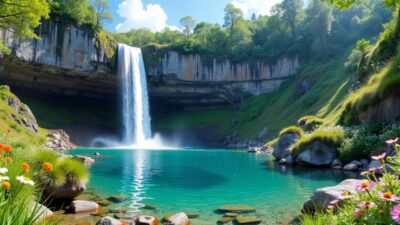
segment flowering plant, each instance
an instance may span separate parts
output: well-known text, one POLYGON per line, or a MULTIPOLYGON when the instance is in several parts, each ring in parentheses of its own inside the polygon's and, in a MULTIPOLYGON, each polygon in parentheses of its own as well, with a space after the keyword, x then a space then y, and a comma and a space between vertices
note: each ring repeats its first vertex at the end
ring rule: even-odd
POLYGON ((371 158, 379 161, 380 166, 371 168, 361 174, 366 178, 359 181, 356 186, 353 193, 350 194, 350 198, 347 192, 345 197, 333 201, 329 204, 327 213, 318 213, 310 218, 305 216, 301 224, 313 224, 313 221, 330 221, 326 224, 338 225, 357 224, 363 225, 382 224, 388 225, 393 224, 400 224, 400 145, 397 144, 399 139, 397 138, 392 140, 388 140, 386 143, 394 148, 396 154, 389 156, 385 153, 371 158))

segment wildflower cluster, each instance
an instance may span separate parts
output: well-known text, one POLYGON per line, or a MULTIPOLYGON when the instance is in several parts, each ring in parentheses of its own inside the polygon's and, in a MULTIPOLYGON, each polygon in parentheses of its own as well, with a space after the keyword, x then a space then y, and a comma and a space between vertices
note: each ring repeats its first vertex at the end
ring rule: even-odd
POLYGON ((385 153, 371 158, 380 162, 380 166, 371 168, 361 174, 366 178, 358 182, 353 193, 344 193, 342 198, 333 201, 327 206, 332 217, 335 217, 336 224, 400 224, 400 166, 400 146, 398 143, 399 139, 397 138, 392 140, 388 140, 386 143, 394 148, 396 152, 395 156, 389 156, 385 153))

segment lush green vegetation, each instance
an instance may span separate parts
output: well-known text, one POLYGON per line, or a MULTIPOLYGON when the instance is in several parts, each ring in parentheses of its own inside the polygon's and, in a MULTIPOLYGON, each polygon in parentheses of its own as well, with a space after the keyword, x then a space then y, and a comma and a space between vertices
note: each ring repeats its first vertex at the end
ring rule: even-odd
POLYGON ((320 141, 323 144, 336 148, 340 146, 342 144, 345 137, 345 133, 342 127, 336 126, 338 127, 324 127, 316 130, 301 137, 296 143, 291 146, 291 151, 295 153, 295 154, 299 154, 305 150, 312 144, 316 141, 320 141))
POLYGON ((229 58, 234 61, 250 60, 251 59, 274 60, 283 55, 295 54, 305 58, 315 58, 328 57, 340 53, 342 48, 347 47, 361 38, 370 38, 380 32, 382 23, 389 20, 390 14, 378 1, 368 1, 367 5, 354 6, 349 11, 343 12, 331 8, 321 1, 314 1, 306 6, 302 0, 285 0, 273 8, 271 15, 265 16, 253 17, 249 19, 244 18, 243 12, 229 3, 225 9, 224 25, 212 24, 205 22, 196 23, 191 17, 184 17, 181 21, 183 32, 166 28, 160 32, 152 32, 146 28, 138 29, 125 33, 118 33, 113 36, 120 42, 140 47, 152 44, 171 48, 184 53, 195 53, 208 54, 218 58, 229 58))
POLYGON ((318 117, 312 115, 308 115, 303 117, 298 120, 298 124, 303 127, 305 127, 312 130, 317 128, 323 124, 324 122, 324 120, 318 117))
POLYGON ((42 212, 39 207, 35 202, 40 202, 43 190, 50 185, 56 186, 64 184, 67 178, 79 182, 85 182, 88 176, 87 171, 83 164, 70 158, 63 159, 58 157, 56 153, 50 150, 43 150, 43 146, 47 132, 46 130, 40 128, 39 133, 35 134, 23 125, 16 122, 11 115, 19 119, 30 115, 22 114, 21 110, 17 111, 7 104, 7 99, 13 99, 17 101, 15 96, 4 86, 0 86, 0 126, 0 156, 0 224, 5 225, 24 225, 33 224, 36 220, 38 224, 56 224, 58 221, 37 221, 42 212))

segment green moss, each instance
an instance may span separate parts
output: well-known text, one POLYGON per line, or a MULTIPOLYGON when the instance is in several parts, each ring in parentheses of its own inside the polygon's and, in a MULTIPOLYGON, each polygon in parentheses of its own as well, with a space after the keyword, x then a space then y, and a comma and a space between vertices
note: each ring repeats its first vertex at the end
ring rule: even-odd
POLYGON ((298 124, 301 126, 309 126, 315 128, 316 128, 323 124, 324 122, 324 120, 316 116, 310 115, 302 117, 298 120, 298 124))
POLYGON ((304 135, 304 132, 300 127, 296 126, 292 126, 288 127, 282 130, 279 134, 279 136, 282 136, 286 134, 295 134, 301 137, 302 136, 304 135))
POLYGON ((342 127, 326 127, 314 131, 314 132, 305 135, 300 138, 295 144, 291 146, 291 151, 298 154, 302 152, 312 145, 315 141, 319 141, 329 146, 337 148, 338 147, 343 143, 345 137, 345 133, 342 127))

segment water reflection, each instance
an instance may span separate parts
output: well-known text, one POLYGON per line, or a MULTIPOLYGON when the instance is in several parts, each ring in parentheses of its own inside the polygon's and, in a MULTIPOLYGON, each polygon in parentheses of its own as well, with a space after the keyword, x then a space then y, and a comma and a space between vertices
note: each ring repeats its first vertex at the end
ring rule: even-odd
POLYGON ((148 190, 149 184, 151 180, 151 163, 148 163, 149 159, 149 155, 144 151, 135 151, 135 153, 130 153, 126 154, 124 158, 123 181, 123 189, 120 193, 130 193, 130 203, 129 207, 132 212, 139 212, 140 208, 144 207, 144 200, 149 199, 146 195, 146 191, 148 190))

